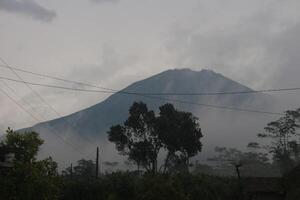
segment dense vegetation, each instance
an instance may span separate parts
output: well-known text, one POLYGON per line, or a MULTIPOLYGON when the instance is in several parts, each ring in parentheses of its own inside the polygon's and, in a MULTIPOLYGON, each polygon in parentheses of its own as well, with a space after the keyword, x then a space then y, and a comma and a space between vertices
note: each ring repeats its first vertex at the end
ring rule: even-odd
POLYGON ((109 174, 101 175, 97 180, 95 177, 95 163, 89 160, 79 160, 76 166, 72 168, 68 168, 59 175, 57 169, 57 164, 50 158, 37 161, 36 156, 40 146, 43 142, 35 132, 18 133, 9 129, 4 143, 13 148, 16 153, 15 166, 11 169, 1 169, 0 190, 0 199, 22 199, 26 200, 57 199, 93 199, 124 200, 128 199, 147 200, 171 199, 186 200, 191 200, 196 199, 200 196, 204 199, 226 199, 236 193, 236 181, 232 178, 220 178, 212 176, 202 175, 192 175, 188 173, 166 174, 141 173, 137 171, 129 172, 116 172, 109 174))
MULTIPOLYGON (((61 199, 76 199, 135 200, 194 200, 198 199, 209 200, 242 199, 244 194, 237 175, 244 177, 253 175, 262 176, 280 175, 278 168, 284 174, 288 200, 298 199, 300 193, 299 189, 300 167, 292 174, 288 173, 290 169, 299 165, 299 136, 297 131, 299 127, 300 109, 293 111, 287 111, 284 116, 275 121, 268 124, 265 133, 259 134, 259 138, 269 138, 269 145, 253 142, 248 145, 249 151, 245 152, 232 148, 216 147, 216 155, 208 160, 219 164, 216 168, 196 162, 190 162, 190 158, 200 152, 202 145, 200 141, 202 134, 198 121, 192 114, 176 110, 170 103, 160 107, 160 111, 158 115, 148 109, 144 103, 134 103, 130 109, 128 118, 123 124, 114 126, 108 131, 109 140, 116 144, 117 150, 138 166, 136 171, 119 171, 103 174, 96 178, 96 166, 94 161, 82 159, 78 161, 76 165, 65 169, 62 173, 58 173, 57 164, 51 157, 41 160, 36 159, 40 147, 44 142, 37 133, 33 132, 18 133, 9 128, 5 137, 0 146, 9 148, 15 155, 13 167, 9 168, 0 167, 0 199, 22 199, 26 200, 61 199), (156 159, 160 151, 165 151, 166 157, 160 167, 156 159), (226 174, 228 170, 232 171, 226 174)), ((116 165, 113 162, 107 164, 116 165)))
POLYGON ((237 188, 235 179, 227 178, 220 178, 211 176, 183 174, 173 175, 172 176, 168 175, 156 174, 157 175, 149 174, 139 175, 138 173, 130 172, 114 172, 114 173, 101 176, 99 179, 82 179, 82 177, 73 178, 69 177, 64 179, 64 184, 61 196, 62 199, 97 199, 120 200, 165 200, 169 199, 180 200, 192 200, 200 198, 205 200, 228 199, 237 192, 237 188))

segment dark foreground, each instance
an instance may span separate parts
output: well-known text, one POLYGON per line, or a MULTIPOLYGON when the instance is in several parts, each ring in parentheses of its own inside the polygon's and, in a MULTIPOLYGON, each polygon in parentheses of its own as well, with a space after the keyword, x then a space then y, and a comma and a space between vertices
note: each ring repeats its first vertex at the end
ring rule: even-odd
POLYGON ((12 175, 6 176, 2 174, 0 182, 0 195, 1 199, 16 199, 33 200, 52 199, 93 200, 97 199, 102 200, 167 200, 233 200, 237 199, 244 200, 268 199, 296 200, 300 199, 300 189, 297 185, 297 181, 293 181, 293 184, 288 184, 287 179, 273 178, 257 178, 243 179, 239 182, 236 178, 220 177, 204 175, 181 174, 173 175, 165 175, 159 174, 153 175, 147 174, 141 175, 135 172, 118 172, 110 174, 102 175, 97 179, 93 177, 68 175, 46 176, 42 179, 39 175, 31 174, 22 174, 12 177, 12 175))

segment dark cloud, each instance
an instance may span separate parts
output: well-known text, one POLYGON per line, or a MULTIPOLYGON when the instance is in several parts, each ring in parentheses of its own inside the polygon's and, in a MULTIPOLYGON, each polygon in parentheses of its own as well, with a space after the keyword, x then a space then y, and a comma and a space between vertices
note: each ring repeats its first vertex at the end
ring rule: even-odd
POLYGON ((11 12, 28 16, 34 19, 39 20, 45 22, 51 22, 56 16, 56 15, 55 11, 44 8, 33 0, 0 0, 0 10, 11 12))

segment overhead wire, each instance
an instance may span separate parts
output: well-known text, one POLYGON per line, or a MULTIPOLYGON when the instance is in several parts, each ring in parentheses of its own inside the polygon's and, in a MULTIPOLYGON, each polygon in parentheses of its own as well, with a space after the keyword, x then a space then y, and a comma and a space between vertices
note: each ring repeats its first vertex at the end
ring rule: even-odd
MULTIPOLYGON (((21 109, 25 112, 33 119, 38 123, 41 123, 41 121, 33 114, 29 111, 21 104, 17 101, 4 90, 0 87, 0 91, 4 94, 14 103, 21 109)), ((86 156, 86 155, 70 143, 66 140, 54 130, 50 130, 50 128, 46 126, 45 128, 47 129, 56 136, 62 140, 65 144, 69 146, 74 150, 81 154, 83 155, 81 156, 86 156)))
MULTIPOLYGON (((149 93, 139 92, 135 92, 123 90, 119 90, 100 86, 96 86, 95 84, 77 81, 71 80, 45 74, 39 73, 34 72, 15 67, 10 67, 13 69, 17 71, 51 79, 65 82, 72 83, 80 85, 102 89, 104 90, 93 90, 85 89, 71 88, 60 86, 54 86, 36 83, 30 83, 33 84, 49 87, 54 87, 62 89, 68 89, 78 91, 94 92, 105 93, 121 93, 128 94, 141 95, 162 96, 205 96, 226 95, 245 94, 262 93, 276 92, 289 91, 300 91, 300 87, 284 88, 279 88, 256 90, 251 90, 235 91, 213 92, 168 92, 162 93, 164 92, 160 92, 154 93, 156 92, 149 93)), ((7 68, 9 67, 6 65, 0 65, 0 67, 7 68)))
MULTIPOLYGON (((250 109, 246 108, 232 107, 217 105, 203 103, 188 101, 175 99, 171 98, 167 98, 142 94, 140 93, 126 93, 127 94, 139 96, 142 96, 146 98, 168 101, 176 102, 184 104, 188 104, 193 105, 205 107, 220 109, 235 111, 239 111, 264 114, 278 115, 282 115, 282 113, 277 112, 273 112, 258 110, 250 109)), ((2 79, 15 82, 24 83, 31 85, 60 89, 78 91, 103 93, 124 94, 123 92, 104 91, 96 90, 89 90, 78 88, 74 88, 61 86, 45 84, 41 83, 37 83, 25 81, 21 81, 14 79, 0 76, 0 79, 2 79)))
MULTIPOLYGON (((25 81, 24 80, 16 71, 18 71, 13 68, 15 67, 10 66, 4 59, 0 57, 0 61, 5 64, 6 68, 10 69, 19 79, 19 82, 18 80, 14 80, 21 83, 24 83, 30 91, 31 90, 42 102, 43 103, 59 117, 63 119, 69 126, 75 128, 76 130, 76 127, 72 124, 67 119, 63 118, 63 116, 49 103, 35 90, 31 87, 29 86, 32 85, 25 81)), ((85 137, 81 134, 80 133, 80 137, 84 139, 86 141, 92 145, 94 145, 96 144, 89 139, 90 138, 85 137)))
MULTIPOLYGON (((162 101, 168 101, 199 106, 213 108, 218 109, 222 109, 234 111, 239 111, 255 113, 277 115, 282 115, 282 113, 276 112, 272 112, 242 108, 224 106, 208 104, 201 103, 175 99, 160 97, 161 96, 196 96, 229 95, 238 94, 246 94, 268 92, 287 91, 291 91, 300 90, 300 88, 293 88, 271 89, 266 90, 236 91, 223 92, 195 93, 143 93, 126 91, 122 90, 118 90, 105 87, 97 86, 91 83, 87 83, 65 79, 57 77, 25 70, 18 68, 9 66, 0 56, 0 60, 6 65, 0 65, 0 67, 4 67, 9 69, 20 79, 18 80, 1 76, 0 79, 5 80, 17 82, 25 84, 36 96, 54 112, 59 116, 61 116, 49 103, 42 98, 40 94, 35 91, 30 85, 33 85, 46 87, 85 92, 90 92, 105 93, 112 94, 110 93, 119 94, 124 94, 140 96, 147 98, 154 99, 162 101), (16 71, 18 71, 56 80, 75 84, 85 86, 101 89, 103 90, 95 90, 69 87, 39 83, 30 82, 23 79, 16 71)), ((25 111, 32 117, 37 121, 40 122, 32 113, 28 112, 25 108, 6 93, 6 95, 20 107, 25 111)), ((1 89, 4 94, 6 92, 1 89)), ((56 136, 60 136, 59 134, 56 136)))
MULTIPOLYGON (((20 75, 11 67, 10 66, 4 59, 0 57, 0 61, 6 65, 13 73, 14 74, 19 78, 20 82, 24 83, 27 87, 28 88, 39 98, 42 102, 43 103, 48 107, 57 115, 62 118, 62 115, 55 110, 57 109, 55 109, 36 91, 27 83, 26 83, 20 75)), ((82 134, 80 134, 80 137, 84 139, 89 143, 93 145, 96 145, 93 143, 88 139, 82 136, 82 134)), ((72 126, 70 123, 70 122, 63 118, 67 123, 68 124, 72 126)), ((57 131, 53 128, 55 127, 52 127, 55 131, 57 131)), ((38 122, 41 123, 41 121, 38 122)))

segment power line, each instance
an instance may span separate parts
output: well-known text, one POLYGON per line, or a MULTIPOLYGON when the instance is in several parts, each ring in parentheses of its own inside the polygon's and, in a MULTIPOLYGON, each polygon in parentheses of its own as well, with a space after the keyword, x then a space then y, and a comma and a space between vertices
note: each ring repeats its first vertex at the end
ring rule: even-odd
MULTIPOLYGON (((179 103, 195 105, 200 106, 208 107, 212 108, 228 110, 235 111, 239 111, 264 114, 278 115, 282 115, 281 113, 277 112, 273 112, 256 110, 244 108, 232 107, 216 105, 202 103, 187 101, 175 99, 159 97, 157 96, 145 95, 138 93, 125 93, 127 94, 139 96, 144 96, 142 97, 148 98, 166 101, 170 101, 179 103)), ((72 88, 68 87, 51 85, 46 84, 36 83, 25 81, 21 81, 5 77, 1 77, 0 75, 0 79, 2 79, 17 82, 22 83, 26 82, 25 83, 32 85, 47 87, 53 88, 70 90, 81 91, 87 91, 84 89, 76 88, 72 88)), ((119 93, 124 94, 120 92, 105 91, 101 91, 101 92, 108 93, 119 93)), ((100 92, 99 90, 87 90, 90 91, 96 91, 100 92)))
MULTIPOLYGON (((214 105, 194 102, 175 99, 157 97, 157 96, 166 95, 209 95, 237 94, 254 93, 264 92, 279 91, 285 91, 300 90, 300 88, 273 89, 271 90, 250 91, 232 92, 205 93, 141 93, 122 91, 93 85, 93 84, 74 81, 69 80, 47 75, 41 74, 20 69, 11 67, 2 59, 0 58, 5 65, 1 65, 12 70, 12 71, 20 80, 13 79, 5 77, 0 77, 2 79, 16 82, 23 83, 28 87, 51 109, 58 115, 60 114, 50 105, 34 90, 28 85, 32 85, 41 86, 62 89, 78 91, 92 92, 103 93, 115 93, 128 94, 133 95, 142 96, 146 98, 154 99, 162 101, 168 101, 180 103, 185 104, 189 104, 198 106, 202 106, 212 108, 229 110, 236 111, 250 112, 255 113, 277 115, 282 115, 281 113, 273 112, 261 111, 249 109, 240 108, 223 106, 214 105), (28 82, 23 80, 14 70, 32 74, 61 81, 97 88, 106 89, 104 90, 91 90, 76 88, 71 88, 62 86, 50 85, 45 84, 28 82)), ((34 119, 38 122, 40 122, 40 120, 34 116, 31 112, 27 111, 23 106, 16 101, 4 91, 0 88, 2 92, 34 119)), ((69 145, 75 150, 82 154, 84 154, 80 151, 58 134, 55 133, 56 136, 60 138, 64 142, 69 145)))
MULTIPOLYGON (((86 89, 70 88, 59 86, 52 86, 41 84, 35 83, 31 83, 33 84, 41 86, 52 87, 63 89, 68 89, 78 91, 92 92, 107 93, 120 93, 138 95, 164 96, 205 96, 226 95, 246 94, 261 93, 273 92, 292 91, 299 91, 300 87, 285 88, 271 89, 256 90, 238 91, 213 92, 194 92, 186 93, 188 92, 181 93, 175 92, 159 93, 161 92, 155 93, 149 93, 133 92, 121 90, 114 89, 100 86, 97 86, 91 83, 87 83, 71 80, 61 78, 54 76, 52 76, 45 74, 38 73, 18 68, 14 67, 11 67, 12 69, 26 73, 56 80, 75 84, 87 86, 102 89, 104 90, 92 90, 86 89)), ((0 67, 7 68, 9 67, 6 65, 0 65, 0 67)))
POLYGON ((17 101, 4 90, 1 88, 0 87, 0 91, 4 94, 12 101, 20 108, 33 118, 34 120, 39 121, 36 117, 21 104, 17 101))
POLYGON ((28 108, 29 106, 31 110, 35 111, 35 112, 37 115, 38 116, 44 120, 46 120, 46 118, 45 118, 37 112, 33 106, 28 102, 24 99, 21 98, 14 89, 10 86, 3 80, 0 81, 13 93, 16 97, 22 101, 26 102, 24 103, 28 105, 28 108))
POLYGON ((299 91, 300 89, 300 87, 295 87, 297 88, 287 88, 273 89, 255 90, 242 91, 222 92, 213 92, 189 93, 146 93, 147 95, 158 96, 164 95, 167 96, 209 96, 226 95, 230 95, 247 94, 262 93, 273 92, 290 91, 299 91))
MULTIPOLYGON (((68 87, 62 86, 54 85, 39 83, 18 80, 6 77, 0 76, 0 79, 2 79, 15 82, 28 84, 31 85, 46 87, 60 89, 69 90, 85 92, 103 93, 110 93, 108 94, 117 93, 113 91, 98 90, 94 90, 84 89, 68 87)), ((130 94, 136 94, 134 93, 127 93, 130 94)), ((137 96, 140 93, 136 93, 137 96)), ((124 92, 119 92, 122 93, 124 92)))
MULTIPOLYGON (((96 86, 91 83, 86 83, 85 81, 85 83, 78 81, 71 80, 65 79, 58 77, 45 74, 38 73, 26 70, 23 69, 10 66, 12 68, 17 71, 18 71, 34 75, 51 79, 61 81, 75 84, 88 86, 102 89, 107 90, 111 90, 118 91, 110 88, 109 88, 98 86, 96 86)), ((1 65, 0 63, 0 67, 4 68, 8 68, 8 66, 6 65, 1 65)))
MULTIPOLYGON (((0 91, 4 94, 13 102, 20 108, 27 113, 30 117, 36 121, 36 122, 41 123, 41 121, 36 117, 21 104, 17 101, 1 88, 0 87, 0 91)), ((58 134, 60 133, 53 132, 53 130, 51 131, 49 127, 46 126, 45 128, 46 128, 52 133, 63 141, 64 143, 68 145, 76 151, 83 155, 83 156, 87 156, 86 155, 70 143, 63 138, 63 137, 58 134)))
MULTIPOLYGON (((28 84, 39 86, 54 88, 61 89, 77 91, 86 92, 107 93, 111 94, 112 93, 116 93, 141 96, 148 98, 166 101, 179 102, 177 103, 189 104, 206 107, 212 108, 229 110, 234 111, 239 111, 256 113, 265 114, 278 115, 282 114, 278 112, 272 112, 257 110, 243 108, 231 107, 216 105, 200 103, 196 102, 184 101, 176 99, 164 98, 153 95, 158 94, 162 95, 165 93, 142 93, 130 92, 103 87, 97 86, 93 84, 70 80, 57 77, 38 73, 13 67, 13 69, 26 73, 29 73, 35 75, 65 82, 73 83, 87 86, 97 88, 106 89, 104 90, 95 90, 76 88, 67 87, 54 85, 45 84, 29 82, 25 81, 28 84)), ((236 94, 240 93, 241 94, 245 94, 246 92, 251 93, 249 92, 256 93, 266 91, 277 91, 296 90, 300 89, 300 88, 288 88, 286 89, 274 89, 270 90, 252 91, 230 92, 207 93, 197 93, 197 95, 216 95, 233 93, 236 94)), ((4 79, 16 82, 24 82, 24 81, 20 81, 13 79, 5 77, 0 77, 0 79, 4 79)), ((11 66, 4 65, 0 65, 0 66, 8 68, 11 66)))
MULTIPOLYGON (((9 65, 4 59, 0 57, 0 59, 6 66, 9 69, 18 77, 20 81, 18 82, 24 83, 30 91, 31 90, 42 102, 43 103, 59 117, 63 119, 68 125, 74 128, 75 128, 69 121, 64 118, 63 117, 56 109, 52 106, 36 91, 30 86, 30 84, 23 80, 23 79, 14 69, 14 68, 9 65)), ((96 145, 94 143, 89 140, 89 139, 82 136, 81 135, 83 134, 80 134, 81 138, 82 138, 92 145, 96 145)))
MULTIPOLYGON (((120 90, 110 89, 109 90, 111 91, 104 90, 100 90, 84 89, 80 88, 68 87, 63 86, 46 84, 33 82, 26 81, 22 81, 6 77, 0 76, 0 79, 8 80, 10 81, 29 84, 32 85, 46 87, 60 89, 77 91, 82 92, 104 93, 110 94, 117 93, 133 95, 140 95, 161 96, 207 96, 224 95, 245 94, 261 93, 268 92, 290 91, 299 91, 300 89, 300 88, 292 88, 272 89, 259 90, 241 91, 225 92, 221 92, 209 93, 211 92, 205 93, 150 93, 130 92, 120 90)), ((92 87, 96 87, 98 86, 86 84, 85 85, 92 87)), ((79 84, 83 85, 83 82, 79 84)))
MULTIPOLYGON (((41 118, 45 121, 46 121, 48 120, 37 112, 36 113, 38 117, 35 117, 33 113, 29 111, 28 111, 30 115, 34 117, 35 121, 37 121, 39 123, 42 121, 37 118, 41 118)), ((6 81, 1 80, 4 85, 10 90, 11 90, 12 94, 13 92, 17 98, 21 99, 20 96, 17 95, 16 91, 5 82, 6 81)), ((6 97, 7 96, 19 106, 24 110, 27 109, 20 103, 17 102, 19 101, 16 101, 7 93, 0 88, 0 91, 1 89, 3 93, 6 93, 6 97)), ((25 99, 22 100, 33 110, 35 109, 30 105, 30 103, 26 101, 25 100, 25 99)), ((91 153, 87 154, 89 158, 90 154, 91 153)), ((58 132, 57 130, 56 132, 58 132)))
POLYGON ((158 97, 152 96, 143 96, 147 98, 157 99, 165 101, 175 102, 184 104, 197 105, 195 106, 207 107, 211 108, 227 110, 236 111, 249 112, 254 113, 265 114, 274 115, 278 115, 282 116, 284 114, 277 112, 262 111, 250 109, 244 108, 232 107, 216 105, 211 104, 207 104, 195 102, 188 101, 175 99, 165 98, 158 97))
MULTIPOLYGON (((36 96, 52 110, 58 115, 60 116, 60 114, 32 88, 28 85, 33 85, 53 88, 70 90, 77 91, 87 92, 106 93, 117 93, 124 94, 141 96, 162 101, 168 101, 205 107, 213 108, 218 109, 222 109, 236 111, 250 112, 255 113, 277 115, 282 115, 281 113, 255 110, 242 108, 231 107, 215 105, 174 99, 158 97, 159 96, 174 96, 178 95, 187 96, 201 96, 224 95, 244 94, 259 93, 268 92, 287 91, 291 91, 300 90, 300 88, 290 88, 274 89, 251 91, 242 91, 207 93, 144 93, 130 92, 112 89, 93 85, 93 84, 69 80, 43 74, 41 74, 25 70, 9 66, 4 60, 0 58, 5 65, 0 65, 0 67, 4 67, 10 69, 20 80, 13 79, 5 77, 0 77, 2 79, 22 83, 26 85, 36 96), (20 71, 25 73, 29 73, 35 75, 61 81, 87 86, 102 89, 104 90, 95 90, 75 88, 60 86, 36 83, 25 81, 20 76, 16 71, 20 71)), ((10 95, 0 88, 1 91, 17 105, 21 108, 34 119, 38 122, 42 122, 37 118, 31 113, 27 110, 23 106, 13 99, 10 95)), ((65 139, 58 134, 54 134, 77 151, 84 154, 72 145, 68 143, 65 139)))

